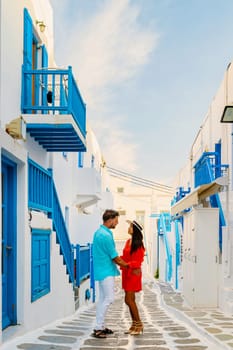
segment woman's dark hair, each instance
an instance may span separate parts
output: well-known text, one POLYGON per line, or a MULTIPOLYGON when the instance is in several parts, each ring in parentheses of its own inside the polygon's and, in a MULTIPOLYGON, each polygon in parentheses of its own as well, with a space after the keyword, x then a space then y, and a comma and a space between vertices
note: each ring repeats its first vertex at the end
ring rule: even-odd
POLYGON ((131 254, 139 248, 141 247, 144 248, 143 240, 142 227, 135 221, 132 222, 133 226, 133 232, 132 236, 131 247, 130 254, 131 254))
POLYGON ((105 222, 109 220, 110 219, 114 219, 114 218, 119 216, 119 213, 117 211, 108 209, 103 213, 103 222, 105 222))

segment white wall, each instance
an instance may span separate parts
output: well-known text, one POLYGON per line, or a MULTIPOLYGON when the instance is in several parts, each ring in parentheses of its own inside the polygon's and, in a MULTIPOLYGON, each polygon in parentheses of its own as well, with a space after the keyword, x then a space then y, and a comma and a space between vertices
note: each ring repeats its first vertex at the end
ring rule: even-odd
POLYGON ((225 217, 227 226, 223 228, 223 247, 222 256, 220 253, 219 276, 219 304, 221 308, 227 312, 233 312, 233 259, 232 252, 233 242, 232 238, 233 226, 233 205, 232 156, 232 124, 224 124, 220 123, 221 116, 225 105, 233 103, 233 65, 231 64, 227 69, 216 93, 216 94, 211 102, 207 113, 200 128, 197 133, 190 150, 190 158, 179 172, 174 179, 174 187, 182 186, 187 190, 187 184, 191 184, 192 190, 194 186, 193 167, 204 151, 214 151, 215 144, 221 141, 222 153, 222 164, 229 164, 229 188, 225 187, 223 191, 219 194, 225 217))
MULTIPOLYGON (((74 302, 74 295, 72 283, 69 283, 69 278, 66 272, 66 267, 63 263, 63 257, 60 253, 60 248, 56 241, 56 233, 52 231, 51 238, 51 288, 50 293, 39 299, 31 303, 31 282, 30 277, 31 273, 30 268, 30 261, 25 253, 25 269, 24 282, 25 294, 24 298, 25 302, 24 306, 22 323, 26 331, 36 328, 51 322, 56 319, 62 318, 71 314, 75 311, 74 302)), ((27 250, 31 251, 29 243, 27 250)), ((44 220, 41 221, 42 225, 44 225, 44 220)), ((29 231, 27 235, 31 235, 29 231)), ((31 242, 29 238, 27 242, 31 242)), ((38 222, 36 226, 38 228, 38 222)))
MULTIPOLYGON (((53 158, 27 134, 27 141, 15 140, 5 132, 5 125, 20 115, 21 111, 21 91, 22 77, 21 77, 23 58, 23 38, 24 6, 28 9, 32 18, 33 23, 36 29, 36 20, 44 20, 47 28, 43 34, 37 29, 37 34, 40 38, 42 42, 47 44, 49 56, 49 61, 53 62, 52 10, 49 1, 45 0, 35 2, 27 0, 19 1, 10 0, 6 1, 5 0, 0 3, 0 92, 0 119, 1 123, 0 136, 0 152, 16 162, 17 166, 17 322, 24 330, 30 330, 67 315, 74 311, 74 295, 72 286, 69 282, 58 246, 55 239, 55 233, 51 233, 51 292, 45 296, 31 303, 31 233, 28 212, 28 175, 27 160, 28 156, 45 168, 47 168, 53 165, 53 158)), ((38 219, 35 227, 43 227, 48 224, 48 219, 43 215, 38 219)), ((60 172, 58 171, 57 178, 59 179, 60 172)), ((64 183, 64 178, 59 180, 64 183)), ((65 203, 65 198, 61 200, 65 203)), ((51 221, 49 225, 51 228, 51 221)), ((2 313, 1 306, 0 311, 2 313)))
POLYGON ((114 197, 114 209, 118 210, 120 213, 125 211, 125 215, 120 215, 119 219, 119 223, 113 232, 115 240, 119 241, 128 239, 128 224, 125 220, 137 220, 137 213, 142 212, 144 213, 144 243, 146 251, 145 263, 147 267, 147 271, 154 276, 157 268, 157 230, 156 219, 151 217, 152 214, 158 214, 163 211, 169 211, 170 207, 171 195, 163 192, 154 190, 130 183, 119 178, 111 177, 111 187, 114 197), (119 192, 119 187, 124 189, 122 193, 119 192))

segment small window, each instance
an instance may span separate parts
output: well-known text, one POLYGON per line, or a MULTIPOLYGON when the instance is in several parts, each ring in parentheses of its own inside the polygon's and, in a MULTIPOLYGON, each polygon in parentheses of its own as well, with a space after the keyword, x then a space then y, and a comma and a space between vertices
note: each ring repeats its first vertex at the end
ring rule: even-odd
POLYGON ((31 244, 32 263, 31 264, 31 300, 32 302, 49 293, 50 291, 50 236, 51 230, 32 229, 31 244))
POLYGON ((144 229, 145 223, 145 211, 142 211, 138 210, 138 212, 137 210, 135 214, 136 220, 144 229))
POLYGON ((117 190, 118 193, 124 193, 124 188, 122 187, 118 187, 117 190))
POLYGON ((126 211, 124 210, 120 210, 118 211, 120 216, 123 216, 121 215, 125 216, 126 215, 126 211))

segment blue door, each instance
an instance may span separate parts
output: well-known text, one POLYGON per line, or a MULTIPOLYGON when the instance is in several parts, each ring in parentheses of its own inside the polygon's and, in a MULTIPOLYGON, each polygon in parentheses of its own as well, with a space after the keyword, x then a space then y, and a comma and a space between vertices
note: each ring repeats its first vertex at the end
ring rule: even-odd
POLYGON ((16 165, 6 158, 2 158, 1 176, 2 182, 2 327, 3 329, 13 324, 16 324, 16 165))

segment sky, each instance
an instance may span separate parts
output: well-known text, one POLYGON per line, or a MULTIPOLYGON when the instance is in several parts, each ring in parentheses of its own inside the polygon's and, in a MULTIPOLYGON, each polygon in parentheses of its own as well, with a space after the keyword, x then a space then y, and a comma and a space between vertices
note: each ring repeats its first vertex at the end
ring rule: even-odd
POLYGON ((233 0, 61 0, 50 0, 54 14, 55 59, 58 66, 62 67, 71 65, 80 90, 87 107, 86 117, 95 133, 105 160, 108 166, 151 180, 166 184, 170 184, 179 171, 187 162, 191 146, 222 80, 227 66, 233 57, 233 0))

